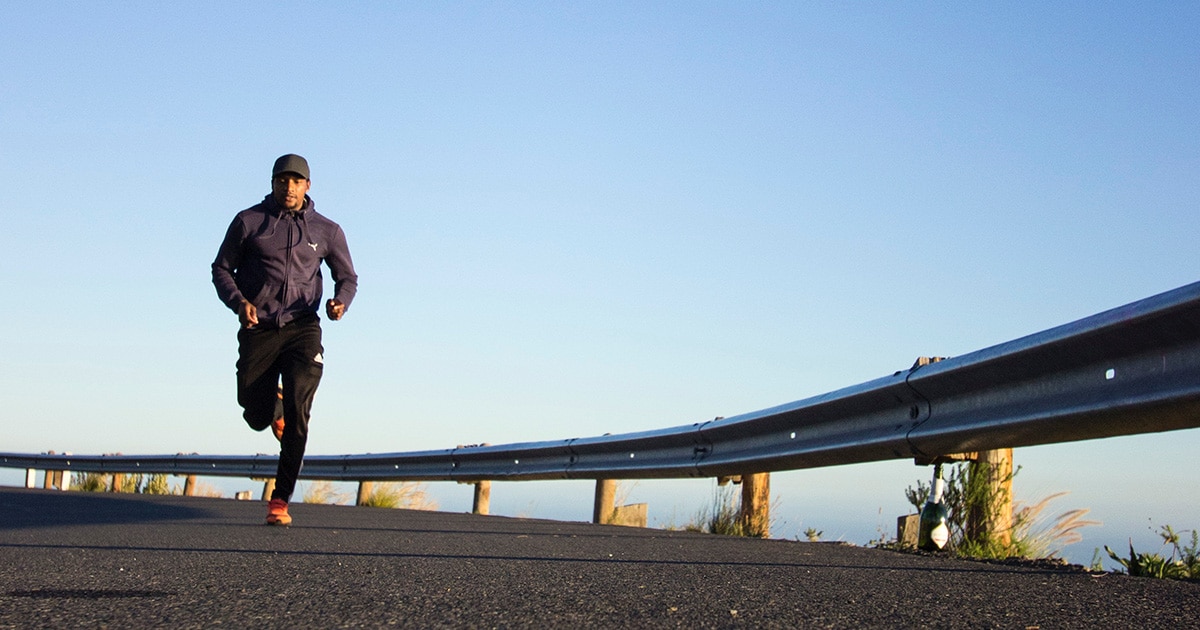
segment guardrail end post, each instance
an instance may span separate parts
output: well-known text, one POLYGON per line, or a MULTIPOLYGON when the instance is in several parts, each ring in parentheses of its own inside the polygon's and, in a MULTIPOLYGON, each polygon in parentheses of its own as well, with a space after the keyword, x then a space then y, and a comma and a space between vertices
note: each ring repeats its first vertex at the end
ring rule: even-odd
POLYGON ((363 506, 367 505, 373 492, 373 482, 369 481, 360 481, 358 486, 355 506, 363 506))
POLYGON ((596 484, 593 515, 593 523, 600 524, 607 524, 611 522, 614 512, 616 481, 609 479, 597 479, 596 484))
POLYGON ((770 473, 742 474, 742 493, 739 519, 745 536, 765 538, 770 537, 770 473))

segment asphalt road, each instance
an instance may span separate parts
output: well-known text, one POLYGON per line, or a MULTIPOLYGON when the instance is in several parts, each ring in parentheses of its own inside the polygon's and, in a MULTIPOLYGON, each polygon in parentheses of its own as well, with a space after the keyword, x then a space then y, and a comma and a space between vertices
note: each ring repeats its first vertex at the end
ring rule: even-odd
POLYGON ((632 627, 943 628, 1177 628, 1200 627, 1200 584, 1041 567, 978 563, 835 544, 743 539, 690 533, 460 514, 299 504, 291 506, 295 522, 289 528, 264 527, 265 503, 201 498, 103 494, 0 488, 0 628, 187 628, 221 626, 242 628, 427 627, 502 628, 632 627))

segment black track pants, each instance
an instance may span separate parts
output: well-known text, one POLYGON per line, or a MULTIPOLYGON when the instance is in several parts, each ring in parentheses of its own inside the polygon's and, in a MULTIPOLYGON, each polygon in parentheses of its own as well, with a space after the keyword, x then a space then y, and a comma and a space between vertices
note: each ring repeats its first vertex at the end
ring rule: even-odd
POLYGON ((300 321, 294 321, 280 328, 243 328, 238 332, 239 356, 237 364, 237 393, 246 423, 256 431, 265 430, 277 416, 278 382, 282 379, 284 429, 273 497, 289 501, 294 491, 305 453, 311 406, 323 372, 323 351, 319 319, 314 316, 300 321))

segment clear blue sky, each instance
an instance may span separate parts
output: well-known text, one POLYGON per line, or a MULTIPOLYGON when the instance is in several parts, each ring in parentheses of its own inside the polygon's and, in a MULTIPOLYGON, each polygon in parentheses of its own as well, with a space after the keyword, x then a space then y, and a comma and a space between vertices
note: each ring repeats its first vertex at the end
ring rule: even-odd
MULTIPOLYGON (((309 157, 317 208, 344 226, 360 276, 360 294, 344 320, 325 326, 328 369, 314 409, 310 454, 435 450, 463 443, 535 441, 662 428, 747 412, 853 385, 907 367, 920 355, 960 355, 1196 281, 1195 228, 1200 182, 1200 7, 1194 3, 1033 2, 950 8, 940 3, 253 3, 10 3, 0 5, 0 208, 9 238, 3 266, 0 451, 254 453, 274 450, 273 439, 245 428, 233 397, 236 318, 216 300, 208 269, 231 216, 267 194, 271 160, 290 151, 309 157)), ((1088 507, 1106 524, 1077 547, 1146 540, 1152 523, 1200 528, 1200 474, 1192 464, 1200 433, 1188 432, 1019 450, 1018 500, 1069 489, 1059 508, 1088 507)), ((862 544, 906 510, 902 489, 929 474, 906 461, 776 475, 774 486, 781 535, 811 526, 862 544)), ((587 519, 590 484, 499 485, 492 500, 495 513, 587 519)), ((640 482, 629 499, 651 501, 651 523, 684 522, 712 495, 706 482, 640 482)), ((445 509, 469 509, 469 489, 438 487, 445 509)))

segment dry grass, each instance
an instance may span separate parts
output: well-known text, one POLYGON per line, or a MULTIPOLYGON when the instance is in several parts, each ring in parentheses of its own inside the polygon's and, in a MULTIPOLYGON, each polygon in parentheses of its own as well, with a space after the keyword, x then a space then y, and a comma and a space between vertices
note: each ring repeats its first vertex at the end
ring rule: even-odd
MULTIPOLYGON (((171 494, 182 494, 182 488, 178 486, 172 488, 168 482, 168 474, 126 474, 121 477, 121 483, 120 492, 164 495, 171 494)), ((107 492, 111 490, 112 475, 103 473, 72 473, 71 489, 79 491, 88 492, 107 492)))
POLYGON ((305 490, 302 501, 303 503, 314 504, 326 504, 339 505, 348 504, 350 500, 350 495, 346 493, 338 492, 331 481, 316 481, 308 484, 305 490))
POLYGON ((370 494, 362 505, 372 507, 422 510, 438 510, 438 504, 428 496, 425 485, 421 483, 405 482, 377 482, 373 486, 370 494))
POLYGON ((101 473, 87 472, 89 473, 73 473, 70 486, 73 490, 85 492, 107 492, 109 485, 109 476, 101 473))
MULTIPOLYGON (((739 487, 732 484, 726 486, 716 486, 712 503, 708 508, 701 509, 690 522, 681 527, 685 531, 699 532, 733 536, 764 538, 774 523, 774 517, 769 518, 767 522, 744 522, 741 516, 741 500, 739 487)), ((778 507, 778 498, 770 504, 770 512, 774 514, 778 507)))
POLYGON ((198 481, 195 486, 193 496, 213 498, 224 498, 224 494, 214 486, 207 483, 198 481))
POLYGON ((1081 541, 1083 537, 1079 530, 1088 526, 1101 525, 1099 521, 1085 519, 1089 509, 1075 509, 1064 512, 1051 519, 1045 512, 1046 508, 1053 501, 1069 493, 1059 492, 1050 495, 1031 505, 1026 506, 1019 503, 1014 507, 1013 544, 1019 556, 1031 558, 1052 558, 1057 556, 1064 547, 1081 541))

